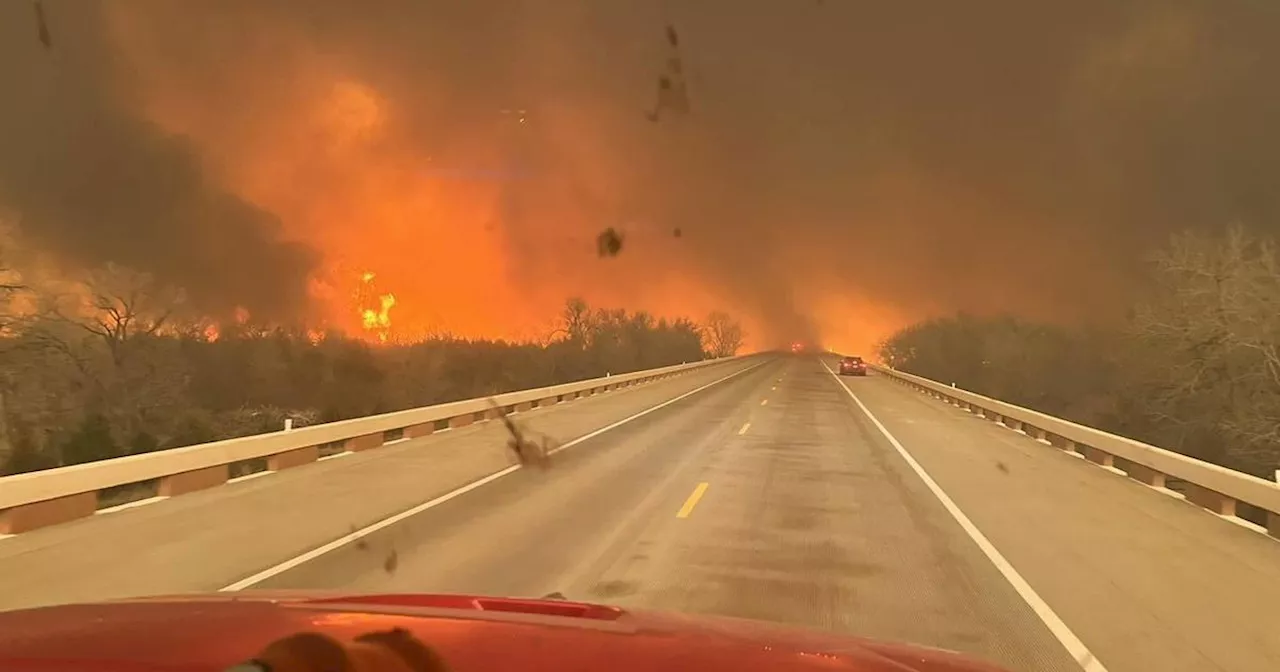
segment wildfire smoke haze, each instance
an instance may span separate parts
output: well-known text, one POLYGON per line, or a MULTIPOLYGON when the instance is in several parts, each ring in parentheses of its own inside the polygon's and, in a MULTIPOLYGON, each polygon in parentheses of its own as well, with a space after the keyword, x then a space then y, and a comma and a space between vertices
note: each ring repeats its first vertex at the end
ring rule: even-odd
POLYGON ((39 24, 24 2, 0 5, 0 208, 35 245, 72 265, 125 264, 178 285, 211 317, 245 309, 257 319, 299 320, 383 341, 435 333, 514 338, 542 337, 567 296, 666 315, 701 317, 720 309, 742 319, 751 347, 785 346, 796 340, 861 351, 899 326, 940 312, 1013 310, 1055 321, 1103 320, 1124 305, 1147 250, 1186 226, 1276 226, 1280 145, 1271 129, 1280 101, 1269 79, 1280 61, 1280 23, 1267 3, 1112 0, 1042 3, 990 0, 967 3, 800 3, 727 0, 687 3, 502 0, 452 1, 42 0, 39 24), (615 255, 598 255, 598 235, 613 228, 625 242, 615 255))

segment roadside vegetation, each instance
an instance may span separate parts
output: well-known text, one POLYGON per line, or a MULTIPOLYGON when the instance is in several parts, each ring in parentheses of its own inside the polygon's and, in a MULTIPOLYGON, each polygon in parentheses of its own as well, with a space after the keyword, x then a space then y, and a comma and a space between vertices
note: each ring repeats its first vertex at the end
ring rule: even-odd
POLYGON ((1185 233, 1153 257, 1149 287, 1122 324, 1085 329, 1032 322, 1010 316, 982 317, 962 314, 930 320, 903 329, 881 345, 881 360, 895 368, 1135 439, 1269 479, 1280 466, 1280 265, 1275 242, 1234 230, 1219 238, 1185 233))
POLYGON ((326 422, 734 354, 742 347, 742 329, 728 316, 714 313, 703 326, 688 319, 663 319, 641 312, 591 307, 577 298, 566 302, 555 331, 539 342, 464 339, 445 336, 409 343, 376 343, 334 332, 322 333, 237 322, 215 325, 183 315, 181 293, 155 284, 148 276, 108 266, 81 283, 55 291, 38 291, 15 282, 0 287, 8 300, 0 340, 0 474, 12 474, 279 430, 289 418, 295 426, 326 422))

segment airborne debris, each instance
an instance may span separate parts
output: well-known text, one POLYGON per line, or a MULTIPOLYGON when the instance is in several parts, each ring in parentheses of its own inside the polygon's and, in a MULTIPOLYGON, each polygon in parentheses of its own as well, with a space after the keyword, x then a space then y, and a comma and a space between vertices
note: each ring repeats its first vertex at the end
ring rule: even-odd
POLYGON ((541 443, 526 438, 525 434, 494 399, 490 398, 489 403, 499 414, 510 436, 507 447, 521 466, 536 466, 545 471, 550 465, 550 453, 552 441, 546 436, 542 437, 541 443))
POLYGON ((690 107, 683 72, 682 60, 679 51, 679 40, 675 27, 669 23, 666 27, 666 36, 671 52, 668 58, 665 72, 659 75, 658 82, 657 100, 652 110, 645 113, 650 122, 658 122, 664 109, 677 113, 688 114, 690 107))
MULTIPOLYGON (((389 574, 394 574, 398 566, 398 553, 395 547, 391 545, 388 549, 383 561, 383 570, 389 574)), ((367 536, 363 536, 356 539, 354 545, 357 550, 363 552, 371 549, 367 536)), ((349 528, 351 534, 355 534, 358 530, 353 523, 349 528)))
POLYGON ((40 41, 46 49, 51 49, 52 45, 51 36, 49 32, 43 6, 41 0, 35 0, 34 7, 37 22, 38 36, 40 41))
POLYGON ((673 229, 673 237, 678 238, 682 237, 682 229, 679 227, 677 227, 673 229))
POLYGON ((997 461, 996 464, 997 469, 1003 473, 1007 474, 1011 472, 1005 463, 1001 461, 997 461))
POLYGON ((603 257, 608 256, 610 257, 617 256, 621 250, 624 240, 624 235, 612 227, 611 226, 597 236, 597 248, 598 256, 603 257))

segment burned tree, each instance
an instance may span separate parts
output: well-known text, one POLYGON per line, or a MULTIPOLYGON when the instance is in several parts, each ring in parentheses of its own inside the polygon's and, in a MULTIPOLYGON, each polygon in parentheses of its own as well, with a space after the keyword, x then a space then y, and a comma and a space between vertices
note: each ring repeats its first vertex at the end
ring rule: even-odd
POLYGON ((716 310, 710 314, 704 327, 703 332, 707 352, 714 358, 734 356, 743 345, 744 333, 740 324, 725 313, 716 310))

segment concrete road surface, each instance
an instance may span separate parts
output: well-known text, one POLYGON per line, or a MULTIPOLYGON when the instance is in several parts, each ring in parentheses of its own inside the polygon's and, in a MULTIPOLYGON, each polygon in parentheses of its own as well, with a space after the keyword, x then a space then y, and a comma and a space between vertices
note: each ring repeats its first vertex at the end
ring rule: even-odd
POLYGON ((1280 542, 1070 454, 889 381, 848 381, 851 389, 1026 580, 1111 672, 1154 670, 1165 672, 1263 672, 1280 670, 1280 542))
POLYGON ((836 379, 818 358, 785 356, 723 365, 676 378, 530 413, 521 421, 562 440, 583 437, 545 471, 517 470, 492 478, 506 466, 501 426, 487 423, 0 541, 0 608, 119 596, 233 587, 472 592, 534 597, 558 590, 575 599, 775 621, 968 651, 1016 670, 1142 672, 1265 672, 1280 667, 1280 542, 877 376, 836 379), (357 540, 343 535, 366 525, 377 529, 357 540))
MULTIPOLYGON (((508 468, 507 433, 500 422, 483 422, 359 453, 347 454, 278 473, 267 473, 197 493, 109 512, 64 524, 0 539, 0 609, 175 592, 214 591, 357 529, 407 510, 468 483, 508 468)), ((514 415, 514 419, 531 432, 565 441, 600 431, 683 395, 724 383, 769 360, 750 358, 717 364, 666 379, 514 415)))
POLYGON ((528 470, 477 489, 259 584, 258 588, 336 588, 369 591, 442 591, 537 596, 558 590, 573 599, 769 620, 968 651, 1020 670, 1068 671, 1081 669, 870 424, 816 359, 788 357, 663 409, 563 455, 545 474, 528 470), (389 572, 386 561, 394 553, 395 567, 389 572))

